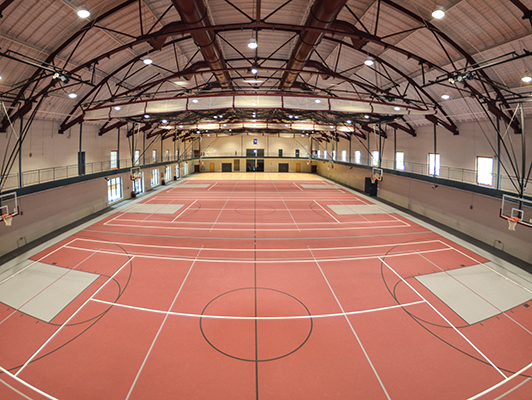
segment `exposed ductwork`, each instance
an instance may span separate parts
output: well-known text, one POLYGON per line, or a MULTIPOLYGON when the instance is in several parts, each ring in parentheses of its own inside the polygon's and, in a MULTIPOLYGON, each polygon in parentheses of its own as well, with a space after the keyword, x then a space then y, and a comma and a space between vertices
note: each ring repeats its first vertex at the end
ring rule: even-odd
POLYGON ((171 0, 174 6, 180 15, 182 20, 186 25, 188 29, 199 28, 206 28, 192 31, 191 35, 206 61, 223 88, 232 88, 232 83, 220 48, 214 32, 209 29, 212 25, 205 6, 202 0, 171 0))
MULTIPOLYGON (((323 32, 318 31, 314 30, 303 30, 300 35, 294 48, 290 59, 287 65, 287 70, 283 75, 280 84, 280 89, 290 88, 299 74, 299 71, 303 68, 310 57, 315 46, 319 44, 323 36, 323 32)), ((306 21, 304 25, 307 27, 322 29, 328 29, 330 25, 334 22, 338 14, 348 0, 315 0, 306 21)))

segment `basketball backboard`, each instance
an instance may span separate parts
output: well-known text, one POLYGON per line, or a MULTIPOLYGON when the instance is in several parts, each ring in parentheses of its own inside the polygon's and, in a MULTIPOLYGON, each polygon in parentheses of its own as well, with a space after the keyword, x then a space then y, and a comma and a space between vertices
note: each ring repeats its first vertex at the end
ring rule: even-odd
POLYGON ((532 201, 525 199, 512 196, 508 195, 503 195, 502 201, 502 205, 500 210, 500 214, 501 218, 507 219, 517 219, 517 224, 532 227, 532 201))

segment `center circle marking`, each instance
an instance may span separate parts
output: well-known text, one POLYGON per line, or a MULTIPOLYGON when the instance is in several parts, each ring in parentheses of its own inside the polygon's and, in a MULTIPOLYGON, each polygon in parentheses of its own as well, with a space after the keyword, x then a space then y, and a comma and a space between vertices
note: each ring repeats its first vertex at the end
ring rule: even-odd
POLYGON ((310 312, 303 302, 291 295, 276 289, 247 287, 228 291, 212 299, 204 308, 201 315, 209 315, 246 317, 266 317, 307 316, 310 318, 286 319, 242 319, 200 318, 200 329, 205 340, 217 351, 226 356, 243 361, 252 362, 264 362, 271 361, 286 357, 300 349, 307 341, 312 333, 313 323, 310 312))

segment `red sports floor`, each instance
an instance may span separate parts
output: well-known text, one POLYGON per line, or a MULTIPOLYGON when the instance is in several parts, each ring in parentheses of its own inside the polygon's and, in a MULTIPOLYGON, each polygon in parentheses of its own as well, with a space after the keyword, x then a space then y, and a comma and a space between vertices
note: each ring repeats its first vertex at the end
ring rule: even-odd
POLYGON ((338 215, 327 206, 367 204, 372 201, 329 182, 251 181, 200 181, 209 187, 193 187, 200 182, 189 180, 141 198, 140 203, 184 205, 174 214, 116 212, 32 257, 34 261, 99 274, 99 278, 48 324, 0 303, 0 399, 285 399, 532 399, 532 323, 530 302, 473 325, 469 325, 413 277, 483 263, 487 259, 396 213, 338 215), (308 184, 322 184, 324 188, 304 188, 308 184))

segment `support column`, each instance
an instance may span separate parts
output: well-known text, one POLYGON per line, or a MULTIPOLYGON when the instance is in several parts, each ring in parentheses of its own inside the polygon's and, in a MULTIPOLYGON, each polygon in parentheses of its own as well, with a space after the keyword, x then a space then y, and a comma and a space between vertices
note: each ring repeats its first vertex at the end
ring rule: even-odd
POLYGON ((143 151, 142 156, 143 154, 143 160, 142 164, 145 165, 146 165, 145 154, 146 156, 146 133, 144 130, 143 135, 143 151))
POLYGON ((500 191, 501 177, 501 146, 500 125, 500 118, 497 118, 497 169, 496 189, 500 191))
POLYGON ((396 170, 397 168, 397 162, 396 158, 397 150, 397 128, 394 128, 394 143, 393 166, 394 164, 393 169, 396 170))
POLYGON ((85 154, 82 150, 82 129, 83 123, 80 123, 79 140, 78 162, 78 175, 85 175, 85 154))
POLYGON ((520 198, 524 197, 525 186, 526 182, 526 146, 525 123, 525 119, 522 101, 520 104, 521 122, 521 127, 522 149, 522 166, 520 190, 520 198))
POLYGON ((436 169, 437 151, 437 127, 435 123, 434 126, 434 146, 433 167, 434 167, 432 173, 433 176, 436 176, 436 169))
POLYGON ((19 161, 19 188, 23 188, 23 181, 22 160, 22 140, 21 140, 23 129, 23 117, 21 117, 20 120, 20 130, 18 155, 19 161))
POLYGON ((370 166, 371 164, 371 157, 370 140, 371 132, 368 132, 367 137, 367 149, 368 153, 367 158, 367 165, 370 166))
POLYGON ((120 127, 118 127, 117 142, 117 169, 120 169, 120 127))

